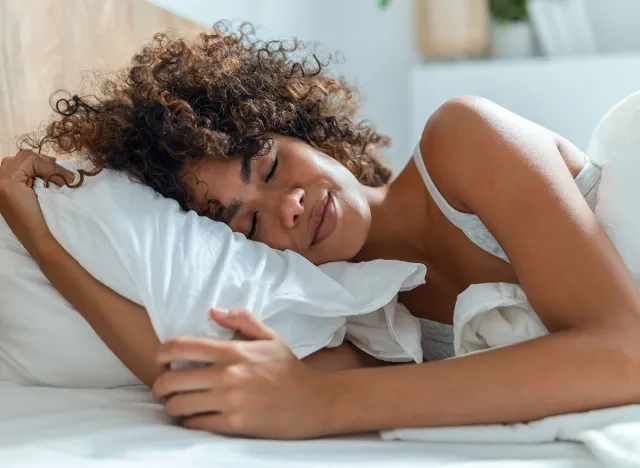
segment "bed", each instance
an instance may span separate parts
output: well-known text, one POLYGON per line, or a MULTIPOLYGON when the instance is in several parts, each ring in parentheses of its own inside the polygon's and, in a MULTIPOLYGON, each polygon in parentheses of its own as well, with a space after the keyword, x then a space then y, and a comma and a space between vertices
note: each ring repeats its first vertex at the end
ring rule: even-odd
POLYGON ((396 468, 415 467, 564 467, 601 467, 581 445, 566 443, 508 445, 494 444, 464 444, 385 442, 373 434, 305 441, 270 441, 233 438, 186 430, 174 425, 164 416, 161 406, 151 401, 148 391, 142 387, 129 387, 107 390, 73 389, 26 387, 6 382, 0 384, 0 465, 4 468, 59 466, 70 468, 112 467, 117 468, 142 467, 205 467, 227 468, 246 467, 267 468, 347 466, 352 468, 392 466, 396 468))

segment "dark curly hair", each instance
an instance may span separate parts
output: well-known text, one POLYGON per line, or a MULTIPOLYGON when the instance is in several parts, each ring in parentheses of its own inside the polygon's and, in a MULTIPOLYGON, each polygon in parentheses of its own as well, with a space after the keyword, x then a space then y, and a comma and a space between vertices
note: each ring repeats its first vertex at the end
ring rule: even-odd
MULTIPOLYGON (((105 168, 121 171, 165 196, 177 200, 184 209, 199 209, 190 204, 189 195, 179 174, 183 162, 190 159, 219 158, 243 158, 244 162, 269 152, 272 143, 267 134, 283 134, 303 140, 341 162, 365 185, 379 186, 389 182, 391 172, 382 165, 377 155, 378 149, 389 145, 391 139, 376 132, 370 124, 356 120, 357 99, 353 89, 343 80, 331 77, 325 69, 331 59, 323 62, 300 41, 256 41, 252 26, 246 23, 235 29, 227 22, 220 22, 193 42, 182 39, 171 39, 165 34, 157 34, 151 43, 134 56, 131 64, 126 70, 102 82, 101 95, 58 99, 52 104, 58 116, 48 125, 42 139, 32 135, 22 142, 41 151, 45 147, 59 154, 80 153, 89 160, 96 169, 83 175, 95 175, 105 168)), ((206 211, 216 211, 208 201, 206 211)))

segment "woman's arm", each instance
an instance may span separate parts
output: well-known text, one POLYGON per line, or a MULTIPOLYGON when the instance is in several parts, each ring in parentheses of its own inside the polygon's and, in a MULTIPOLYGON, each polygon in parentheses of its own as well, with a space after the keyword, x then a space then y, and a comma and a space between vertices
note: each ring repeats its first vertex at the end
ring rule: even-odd
POLYGON ((27 249, 38 265, 45 276, 55 288, 80 314, 109 348, 141 381, 150 386, 165 369, 155 361, 160 344, 146 310, 141 306, 129 300, 107 287, 91 275, 51 236, 45 236, 34 242, 26 242, 32 246, 27 249))
POLYGON ((362 351, 354 345, 346 341, 341 345, 334 348, 326 348, 321 350, 302 359, 305 364, 314 369, 326 372, 334 372, 360 368, 375 367, 390 365, 391 363, 379 360, 362 351))
POLYGON ((49 180, 59 186, 73 181, 74 174, 55 163, 55 158, 21 150, 16 156, 3 158, 0 164, 0 214, 16 236, 38 264, 49 281, 82 315, 114 353, 145 383, 150 384, 163 369, 154 361, 159 343, 144 309, 112 291, 94 278, 72 258, 52 236, 45 221, 36 195, 32 189, 35 177, 49 180))
POLYGON ((534 308, 552 334, 523 343, 460 358, 419 365, 350 370, 321 376, 299 367, 279 350, 283 346, 264 332, 260 341, 231 348, 212 342, 184 342, 163 344, 160 356, 165 363, 195 351, 205 362, 228 362, 226 369, 206 369, 225 384, 208 390, 208 395, 197 393, 170 395, 174 392, 197 389, 197 374, 165 372, 154 385, 155 395, 169 397, 165 407, 170 414, 184 416, 187 427, 222 432, 281 438, 294 438, 391 428, 517 422, 559 414, 640 402, 640 295, 624 263, 578 190, 559 152, 557 138, 550 132, 482 99, 466 98, 449 101, 429 120, 420 145, 434 182, 453 205, 478 215, 505 249, 534 308), (273 356, 257 359, 251 347, 259 348, 262 357, 268 348, 273 356), (217 409, 221 414, 198 414, 217 409))
POLYGON ((32 187, 35 178, 49 179, 59 186, 73 181, 74 174, 55 163, 55 159, 29 151, 21 151, 16 156, 3 158, 0 164, 0 214, 51 283, 76 309, 87 321, 105 343, 138 378, 150 386, 163 369, 156 361, 155 357, 160 344, 156 336, 145 309, 114 292, 94 278, 74 259, 64 249, 54 238, 49 230, 32 187))

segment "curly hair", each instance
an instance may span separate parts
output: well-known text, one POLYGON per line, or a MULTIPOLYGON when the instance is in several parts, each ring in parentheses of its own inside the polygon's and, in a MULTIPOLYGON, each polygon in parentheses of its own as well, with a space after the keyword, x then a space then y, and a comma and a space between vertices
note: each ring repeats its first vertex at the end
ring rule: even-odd
MULTIPOLYGON (((199 209, 190 205, 189 194, 179 174, 185 160, 211 158, 242 158, 244 163, 269 152, 272 142, 268 134, 282 134, 300 139, 331 156, 348 168, 362 184, 379 187, 389 181, 392 172, 381 164, 376 152, 390 144, 390 139, 380 134, 367 122, 357 120, 358 101, 354 90, 341 78, 334 78, 325 71, 331 59, 323 62, 313 53, 305 53, 307 45, 299 41, 263 41, 255 39, 254 29, 246 23, 235 29, 227 22, 219 22, 192 42, 181 38, 171 39, 165 34, 156 34, 152 42, 135 55, 129 68, 102 82, 101 95, 58 99, 53 106, 57 116, 46 128, 41 139, 32 135, 23 141, 33 148, 49 148, 59 154, 79 153, 89 160, 95 169, 81 174, 80 185, 85 175, 95 175, 105 168, 121 171, 165 196, 177 200, 183 209, 199 209)), ((208 204, 205 210, 215 209, 208 204)))

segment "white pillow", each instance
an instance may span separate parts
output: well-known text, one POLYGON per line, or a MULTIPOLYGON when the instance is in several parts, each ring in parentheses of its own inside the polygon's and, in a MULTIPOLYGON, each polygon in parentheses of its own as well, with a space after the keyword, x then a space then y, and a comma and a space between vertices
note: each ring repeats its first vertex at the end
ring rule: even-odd
POLYGON ((636 284, 640 286, 640 217, 637 212, 640 201, 640 185, 638 178, 640 171, 640 90, 628 96, 610 109, 601 120, 594 132, 591 139, 588 152, 589 158, 602 166, 602 175, 598 189, 595 213, 633 276, 636 284))
MULTIPOLYGON (((326 346, 338 346, 346 336, 367 352, 384 360, 406 361, 422 359, 419 322, 395 302, 397 293, 423 283, 426 270, 423 265, 393 261, 378 261, 356 264, 340 262, 317 267, 292 251, 280 252, 232 232, 226 225, 182 211, 176 202, 164 198, 147 187, 132 182, 122 175, 105 169, 99 176, 88 178, 80 189, 36 187, 44 215, 54 236, 93 276, 117 292, 146 308, 161 342, 182 335, 230 339, 232 334, 208 320, 208 311, 211 306, 248 309, 277 331, 298 357, 303 357, 326 346)), ((0 320, 11 322, 7 328, 0 325, 0 360, 14 364, 11 379, 74 386, 112 386, 129 384, 133 377, 120 365, 115 365, 112 356, 78 315, 62 302, 13 238, 10 262, 24 270, 24 274, 12 278, 0 264, 0 294, 11 293, 11 302, 0 306, 0 320), (43 311, 55 299, 55 313, 43 311), (31 329, 38 329, 37 342, 31 341, 31 329), (16 330, 20 330, 23 338, 17 339, 16 330), (58 361, 53 368, 48 361, 58 361)))

